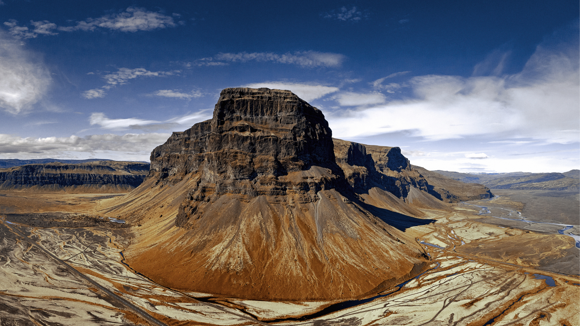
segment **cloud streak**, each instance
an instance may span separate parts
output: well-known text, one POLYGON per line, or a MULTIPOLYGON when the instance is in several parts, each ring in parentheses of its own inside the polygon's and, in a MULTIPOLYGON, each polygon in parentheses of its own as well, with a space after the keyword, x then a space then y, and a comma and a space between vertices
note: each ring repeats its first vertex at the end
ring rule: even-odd
POLYGON ((338 103, 342 106, 365 106, 384 103, 386 101, 386 97, 381 93, 378 92, 366 93, 344 92, 339 94, 334 97, 338 103))
POLYGON ((82 96, 88 99, 102 98, 106 95, 106 91, 117 86, 127 84, 130 80, 143 77, 161 77, 172 76, 181 72, 179 70, 169 71, 149 71, 143 68, 137 68, 133 69, 125 68, 120 68, 118 71, 104 75, 103 78, 107 84, 99 88, 88 90, 82 93, 82 96))
POLYGON ((344 6, 340 8, 329 12, 322 15, 324 17, 322 18, 344 21, 358 22, 359 21, 366 17, 362 11, 358 10, 356 5, 349 9, 344 6))
POLYGON ((90 125, 97 125, 105 129, 121 129, 128 128, 134 126, 139 126, 152 124, 159 123, 159 121, 149 120, 144 120, 135 118, 121 119, 108 119, 104 113, 92 113, 89 119, 90 125))
POLYGON ((157 29, 162 29, 177 26, 180 22, 176 23, 174 17, 179 15, 169 16, 161 13, 148 11, 144 8, 130 7, 123 12, 116 14, 106 15, 99 18, 89 18, 82 21, 78 21, 76 25, 70 26, 59 26, 46 20, 42 21, 30 21, 31 27, 23 26, 19 26, 17 21, 13 19, 3 23, 9 28, 9 33, 14 37, 18 39, 24 39, 35 38, 39 35, 57 35, 58 31, 63 32, 86 31, 94 31, 98 29, 105 29, 124 32, 128 32, 149 31, 157 29))
POLYGON ((220 53, 212 57, 199 59, 190 64, 197 66, 222 66, 231 63, 244 63, 252 61, 259 62, 271 62, 275 63, 297 65, 305 68, 324 67, 340 67, 347 57, 341 54, 312 51, 303 51, 299 52, 280 54, 269 52, 254 52, 250 53, 246 52, 234 53, 220 53))
POLYGON ((36 103, 41 100, 47 91, 52 81, 48 69, 38 60, 34 58, 15 41, 8 37, 0 29, 0 108, 11 114, 19 114, 29 109, 36 103))
POLYGON ((260 88, 264 87, 266 88, 275 89, 290 90, 301 98, 306 101, 311 101, 332 93, 337 92, 340 88, 314 84, 289 83, 285 82, 266 82, 260 83, 249 84, 242 87, 256 88, 260 88))
POLYGON ((101 112, 96 112, 92 113, 89 119, 90 126, 98 126, 103 129, 112 130, 122 130, 126 129, 143 130, 161 130, 176 129, 184 126, 189 127, 195 123, 211 118, 212 114, 209 110, 201 110, 201 111, 183 116, 173 118, 163 121, 149 120, 134 118, 111 119, 101 112))
POLYGON ((172 98, 185 99, 189 100, 189 99, 202 97, 203 93, 194 90, 188 93, 184 93, 179 90, 159 90, 155 92, 152 95, 160 97, 172 98))

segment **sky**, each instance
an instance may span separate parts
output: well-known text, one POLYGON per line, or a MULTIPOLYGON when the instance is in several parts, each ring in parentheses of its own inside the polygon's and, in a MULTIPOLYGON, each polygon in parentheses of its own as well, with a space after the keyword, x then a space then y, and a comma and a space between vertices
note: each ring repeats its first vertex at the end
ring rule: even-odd
POLYGON ((198 122, 210 119, 221 89, 232 87, 265 87, 290 90, 323 112, 336 138, 368 144, 400 147, 411 163, 428 169, 467 172, 563 172, 580 167, 579 1, 564 0, 377 1, 152 1, 0 0, 0 159, 64 158, 69 159, 102 158, 120 160, 147 161, 153 148, 164 143, 172 131, 183 131, 198 122))

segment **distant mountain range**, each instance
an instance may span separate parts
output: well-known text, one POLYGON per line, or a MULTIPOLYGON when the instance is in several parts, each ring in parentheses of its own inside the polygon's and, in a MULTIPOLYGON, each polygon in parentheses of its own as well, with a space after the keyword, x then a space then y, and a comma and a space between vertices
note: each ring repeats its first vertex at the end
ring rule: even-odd
POLYGON ((77 160, 72 162, 65 160, 48 163, 36 163, 40 161, 47 161, 51 159, 25 161, 15 160, 20 162, 8 162, 15 163, 38 161, 34 163, 6 168, 0 168, 0 190, 24 190, 47 191, 90 192, 124 192, 129 191, 141 184, 149 172, 149 163, 133 162, 123 162, 107 160, 101 161, 83 161, 77 160))
POLYGON ((54 163, 56 162, 66 164, 70 164, 85 163, 97 161, 111 161, 106 159, 96 159, 74 160, 59 159, 49 158, 43 159, 32 159, 28 160, 12 159, 0 159, 0 168, 8 168, 30 164, 39 164, 54 163))
POLYGON ((541 190, 576 191, 580 190, 580 170, 575 169, 562 173, 531 173, 523 172, 505 173, 483 174, 475 174, 444 171, 435 171, 438 173, 449 178, 466 183, 478 183, 486 186, 491 189, 533 190, 541 190))

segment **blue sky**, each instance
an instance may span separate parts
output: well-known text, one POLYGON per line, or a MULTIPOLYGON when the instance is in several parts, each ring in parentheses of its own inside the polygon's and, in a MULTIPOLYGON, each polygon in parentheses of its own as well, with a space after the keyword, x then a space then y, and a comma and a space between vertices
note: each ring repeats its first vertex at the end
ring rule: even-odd
POLYGON ((147 161, 152 148, 164 142, 172 131, 183 131, 198 122, 209 118, 222 88, 244 86, 289 89, 324 112, 335 137, 370 144, 400 147, 412 163, 428 168, 468 172, 565 171, 580 167, 579 48, 579 5, 577 1, 192 1, 88 1, 0 0, 0 158, 103 158, 147 161))

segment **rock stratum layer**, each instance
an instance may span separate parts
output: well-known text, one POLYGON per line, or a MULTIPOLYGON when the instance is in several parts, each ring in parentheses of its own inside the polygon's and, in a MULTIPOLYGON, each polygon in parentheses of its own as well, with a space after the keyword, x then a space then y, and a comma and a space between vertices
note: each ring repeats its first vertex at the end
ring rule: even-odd
POLYGON ((47 191, 88 192, 127 192, 139 186, 148 174, 149 164, 136 162, 96 161, 87 163, 72 164, 60 163, 31 164, 5 169, 0 169, 0 189, 13 189, 47 191))
POLYGON ((423 216, 420 207, 447 209, 445 204, 431 195, 428 181, 409 164, 398 148, 370 146, 334 139, 322 112, 288 91, 264 89, 235 88, 222 91, 211 120, 199 123, 184 132, 177 132, 151 153, 151 169, 145 183, 123 198, 111 200, 105 212, 128 220, 138 225, 136 241, 125 254, 127 263, 137 271, 166 286, 217 295, 269 300, 322 300, 357 297, 382 290, 421 271, 428 259, 414 239, 401 231, 410 226, 430 222, 416 218, 423 216))

